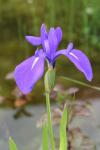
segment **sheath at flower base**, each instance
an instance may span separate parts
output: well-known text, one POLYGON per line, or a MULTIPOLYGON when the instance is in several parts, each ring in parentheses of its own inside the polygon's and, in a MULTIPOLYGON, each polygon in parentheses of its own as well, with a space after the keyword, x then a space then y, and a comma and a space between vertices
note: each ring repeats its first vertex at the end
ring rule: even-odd
MULTIPOLYGON (((69 43, 67 48, 57 51, 58 46, 61 41, 62 37, 62 31, 60 27, 55 28, 57 29, 51 28, 47 34, 46 28, 44 24, 42 24, 41 29, 41 35, 40 37, 30 36, 26 36, 26 40, 33 45, 36 46, 42 45, 42 49, 38 50, 36 50, 35 54, 31 57, 27 59, 20 64, 15 68, 14 76, 17 84, 20 90, 25 94, 27 94, 32 91, 33 88, 39 79, 41 79, 44 73, 44 66, 45 60, 47 60, 50 66, 55 67, 56 60, 58 56, 63 55, 69 59, 75 66, 78 70, 82 72, 88 81, 91 81, 93 76, 91 64, 90 64, 89 60, 85 54, 79 50, 75 49, 74 48, 72 43, 69 43)), ((68 70, 67 67, 66 70, 68 70)))

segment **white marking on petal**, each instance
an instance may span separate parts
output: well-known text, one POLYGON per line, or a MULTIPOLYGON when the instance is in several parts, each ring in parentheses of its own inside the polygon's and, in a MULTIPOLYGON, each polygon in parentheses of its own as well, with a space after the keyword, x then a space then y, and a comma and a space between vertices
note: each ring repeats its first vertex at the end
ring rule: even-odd
POLYGON ((46 50, 47 53, 50 49, 49 43, 48 40, 45 40, 44 43, 46 50))
POLYGON ((76 55, 71 52, 69 54, 71 55, 79 61, 79 59, 76 55))
POLYGON ((39 57, 36 57, 34 61, 33 62, 31 69, 31 71, 39 59, 39 57))

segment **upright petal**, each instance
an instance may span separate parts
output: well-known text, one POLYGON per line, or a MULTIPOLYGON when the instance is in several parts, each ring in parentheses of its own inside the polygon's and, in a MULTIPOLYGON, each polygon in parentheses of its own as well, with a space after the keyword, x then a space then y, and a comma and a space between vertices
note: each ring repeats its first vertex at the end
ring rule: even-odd
POLYGON ((39 57, 35 56, 35 55, 27 59, 16 67, 14 73, 14 77, 19 88, 24 94, 26 94, 30 92, 36 83, 42 76, 44 72, 44 61, 45 57, 44 57, 43 53, 39 53, 42 55, 37 56, 39 57))
POLYGON ((60 43, 62 39, 62 31, 60 27, 57 27, 55 30, 58 42, 60 43))
POLYGON ((49 35, 48 34, 48 39, 50 50, 48 54, 50 55, 48 57, 52 60, 53 59, 58 46, 58 43, 56 33, 54 28, 50 28, 49 35))
POLYGON ((48 33, 47 33, 45 24, 42 24, 41 29, 41 40, 44 52, 46 52, 46 49, 49 49, 48 38, 48 33))
POLYGON ((64 50, 58 51, 56 54, 55 59, 60 55, 64 55, 68 58, 69 58, 70 61, 74 63, 73 64, 77 67, 76 68, 82 72, 83 72, 83 73, 85 76, 87 80, 91 81, 93 77, 92 68, 89 60, 87 56, 82 52, 80 50, 74 49, 70 50, 66 49, 64 50))
POLYGON ((43 41, 48 38, 48 34, 47 33, 45 24, 42 24, 41 29, 41 37, 42 41, 43 41))
POLYGON ((34 46, 37 46, 41 44, 41 38, 39 37, 31 36, 27 35, 29 36, 25 36, 25 38, 28 42, 34 46))

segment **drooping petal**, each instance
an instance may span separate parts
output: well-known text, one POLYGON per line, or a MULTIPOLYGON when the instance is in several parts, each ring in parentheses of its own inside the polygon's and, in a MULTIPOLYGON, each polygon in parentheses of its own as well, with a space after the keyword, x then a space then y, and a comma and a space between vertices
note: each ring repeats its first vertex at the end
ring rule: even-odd
POLYGON ((19 88, 24 94, 28 94, 32 89, 36 83, 42 76, 44 72, 44 59, 45 59, 44 55, 40 54, 42 55, 39 55, 39 57, 36 57, 35 55, 27 59, 16 67, 14 73, 14 77, 19 88))
POLYGON ((92 68, 90 62, 88 58, 84 53, 79 50, 75 49, 73 49, 69 51, 66 49, 64 50, 58 51, 56 54, 55 58, 56 58, 60 55, 64 55, 68 58, 69 58, 70 61, 74 63, 73 64, 77 67, 76 68, 82 72, 83 72, 83 73, 85 76, 87 80, 91 81, 93 77, 92 68))
POLYGON ((41 44, 41 38, 40 37, 30 36, 25 36, 25 38, 28 42, 34 46, 37 46, 41 44))
POLYGON ((62 31, 60 27, 57 27, 55 30, 58 42, 59 42, 59 44, 62 39, 62 31))

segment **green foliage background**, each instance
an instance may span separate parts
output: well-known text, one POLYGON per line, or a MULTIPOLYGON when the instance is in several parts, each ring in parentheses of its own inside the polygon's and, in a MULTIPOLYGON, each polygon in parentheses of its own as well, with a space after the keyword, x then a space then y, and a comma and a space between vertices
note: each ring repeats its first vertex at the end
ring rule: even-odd
POLYGON ((39 34, 40 27, 43 22, 48 26, 48 28, 52 26, 61 26, 63 31, 63 41, 67 43, 69 41, 75 41, 75 43, 80 45, 82 44, 86 46, 88 49, 88 46, 93 48, 90 49, 94 49, 98 50, 100 48, 100 44, 99 39, 100 41, 100 20, 99 22, 100 14, 100 1, 98 0, 46 0, 0 0, 0 32, 2 36, 0 36, 0 41, 11 40, 15 38, 23 41, 24 35, 27 34, 39 34))

